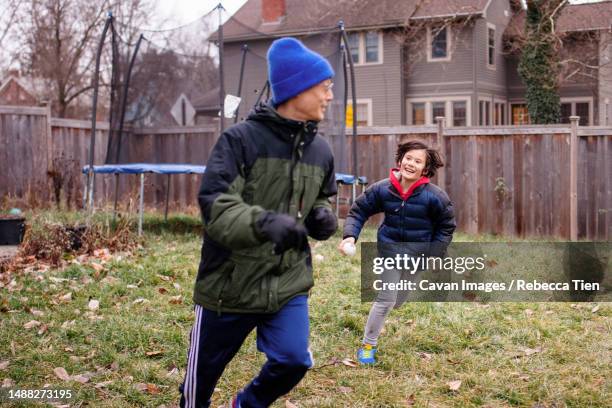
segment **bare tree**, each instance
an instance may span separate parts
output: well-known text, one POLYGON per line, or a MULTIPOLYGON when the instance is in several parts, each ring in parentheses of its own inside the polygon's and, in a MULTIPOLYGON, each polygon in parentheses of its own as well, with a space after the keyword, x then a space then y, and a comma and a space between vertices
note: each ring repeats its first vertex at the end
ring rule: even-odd
MULTIPOLYGON (((120 42, 129 43, 137 36, 140 26, 146 22, 153 10, 154 3, 141 0, 32 0, 24 4, 20 16, 16 22, 15 29, 22 43, 19 55, 19 60, 23 71, 31 76, 45 81, 48 94, 44 96, 51 101, 53 112, 60 117, 66 117, 79 99, 92 89, 92 77, 98 44, 108 12, 115 14, 115 24, 120 42)), ((110 65, 113 61, 109 58, 111 48, 109 39, 105 45, 101 75, 102 86, 108 86, 110 81, 110 65)))

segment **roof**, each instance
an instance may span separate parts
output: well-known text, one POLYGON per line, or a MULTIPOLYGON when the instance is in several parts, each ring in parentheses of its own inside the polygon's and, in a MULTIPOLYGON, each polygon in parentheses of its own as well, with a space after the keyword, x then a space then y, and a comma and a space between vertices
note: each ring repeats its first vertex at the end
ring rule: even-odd
MULTIPOLYGON (((612 29, 612 1, 604 1, 597 3, 573 4, 567 5, 562 9, 556 24, 556 30, 559 32, 570 32, 587 31, 608 29, 612 29)), ((525 11, 524 10, 515 14, 512 18, 506 30, 506 34, 511 36, 520 35, 524 32, 525 18, 525 11)))
POLYGON ((219 111, 220 107, 219 99, 220 89, 221 88, 217 87, 193 99, 192 103, 196 111, 200 112, 203 111, 219 111))
POLYGON ((339 21, 343 19, 346 29, 374 27, 391 27, 405 24, 410 19, 429 19, 453 16, 463 16, 483 14, 490 0, 339 0, 327 2, 318 1, 286 0, 286 16, 278 23, 263 23, 261 16, 262 0, 248 0, 223 26, 224 42, 261 37, 269 35, 276 36, 295 34, 313 33, 337 27, 339 21))

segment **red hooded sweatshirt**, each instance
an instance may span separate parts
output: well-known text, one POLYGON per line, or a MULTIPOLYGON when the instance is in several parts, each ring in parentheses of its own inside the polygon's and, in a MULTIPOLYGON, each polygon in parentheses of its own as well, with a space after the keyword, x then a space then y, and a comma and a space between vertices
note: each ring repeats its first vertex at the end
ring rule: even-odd
POLYGON ((407 191, 403 191, 401 184, 395 174, 396 170, 397 172, 401 171, 397 168, 391 168, 389 177, 391 183, 399 193, 403 201, 407 200, 412 194, 415 189, 419 186, 430 182, 429 178, 424 176, 420 178, 420 179, 413 183, 407 191))

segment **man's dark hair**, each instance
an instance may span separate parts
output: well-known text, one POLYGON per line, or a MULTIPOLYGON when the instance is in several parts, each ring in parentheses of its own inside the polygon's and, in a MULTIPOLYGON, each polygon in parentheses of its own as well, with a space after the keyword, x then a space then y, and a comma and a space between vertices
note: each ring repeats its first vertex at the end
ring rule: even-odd
POLYGON ((444 165, 443 161, 438 151, 430 147, 426 144, 417 140, 412 140, 398 145, 398 148, 396 152, 396 163, 400 163, 406 153, 412 150, 426 150, 426 163, 422 175, 430 178, 435 176, 437 169, 443 167, 444 165))

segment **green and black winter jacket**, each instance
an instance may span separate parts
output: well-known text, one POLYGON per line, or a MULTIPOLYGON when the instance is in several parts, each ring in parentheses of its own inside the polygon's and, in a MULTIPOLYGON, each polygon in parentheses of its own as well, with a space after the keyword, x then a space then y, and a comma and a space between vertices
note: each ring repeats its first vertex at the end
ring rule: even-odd
POLYGON ((274 313, 293 297, 307 293, 313 285, 312 262, 309 248, 301 250, 292 249, 275 256, 272 242, 266 240, 257 228, 258 217, 266 210, 295 216, 300 224, 315 207, 331 208, 329 197, 336 194, 336 186, 332 152, 326 141, 318 134, 316 122, 299 122, 283 118, 268 104, 259 104, 245 121, 230 127, 222 133, 211 154, 198 196, 204 222, 204 236, 200 264, 194 292, 194 303, 219 312, 258 313, 274 313))

